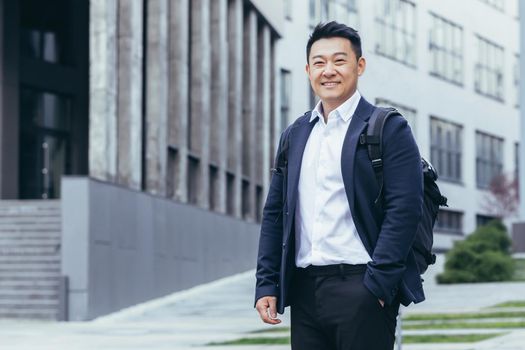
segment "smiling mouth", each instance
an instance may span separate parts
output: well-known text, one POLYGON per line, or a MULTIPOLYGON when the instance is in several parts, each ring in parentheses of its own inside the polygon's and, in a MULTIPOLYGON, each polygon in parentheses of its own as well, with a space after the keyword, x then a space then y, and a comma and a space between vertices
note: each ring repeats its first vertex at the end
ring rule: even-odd
POLYGON ((339 84, 339 82, 325 82, 320 84, 323 86, 328 87, 330 87, 335 86, 339 84))

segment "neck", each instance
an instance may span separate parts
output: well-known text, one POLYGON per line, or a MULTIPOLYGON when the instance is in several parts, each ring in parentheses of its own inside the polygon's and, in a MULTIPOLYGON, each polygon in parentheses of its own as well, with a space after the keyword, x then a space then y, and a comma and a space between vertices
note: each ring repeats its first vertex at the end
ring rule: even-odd
POLYGON ((322 100, 321 103, 321 109, 323 117, 326 123, 328 119, 328 115, 334 110, 336 109, 355 94, 356 90, 353 91, 353 92, 342 101, 331 102, 322 100))
POLYGON ((331 112, 337 108, 337 106, 334 106, 324 102, 322 102, 321 105, 322 114, 325 122, 327 124, 328 116, 331 112))
POLYGON ((347 99, 345 101, 341 102, 331 103, 326 101, 322 101, 321 104, 321 109, 323 117, 326 123, 328 119, 328 115, 334 110, 336 109, 346 101, 347 99))

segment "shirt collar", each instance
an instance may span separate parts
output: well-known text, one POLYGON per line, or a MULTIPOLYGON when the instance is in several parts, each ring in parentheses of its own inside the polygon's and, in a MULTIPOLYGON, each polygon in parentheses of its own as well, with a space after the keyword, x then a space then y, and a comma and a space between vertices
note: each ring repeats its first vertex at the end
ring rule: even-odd
MULTIPOLYGON (((354 94, 348 99, 333 111, 331 113, 335 112, 337 116, 338 115, 346 122, 351 119, 355 111, 360 100, 361 96, 357 89, 354 94)), ((315 118, 319 117, 319 119, 323 119, 322 108, 322 101, 319 101, 315 107, 312 111, 311 116, 309 121, 312 122, 315 118)))

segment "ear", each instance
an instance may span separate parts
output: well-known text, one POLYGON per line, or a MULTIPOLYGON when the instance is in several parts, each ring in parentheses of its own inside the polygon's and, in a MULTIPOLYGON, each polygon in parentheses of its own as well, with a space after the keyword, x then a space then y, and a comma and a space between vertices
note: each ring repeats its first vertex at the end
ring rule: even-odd
POLYGON ((305 66, 305 70, 308 76, 310 75, 310 70, 308 62, 305 66))
POLYGON ((358 75, 360 76, 365 73, 366 67, 366 61, 364 57, 360 57, 358 61, 357 66, 358 75))

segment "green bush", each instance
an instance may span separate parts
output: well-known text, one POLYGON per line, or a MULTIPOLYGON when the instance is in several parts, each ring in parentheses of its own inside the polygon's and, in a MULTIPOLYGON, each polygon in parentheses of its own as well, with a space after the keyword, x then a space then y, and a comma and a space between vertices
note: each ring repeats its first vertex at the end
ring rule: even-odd
POLYGON ((466 241, 472 242, 472 243, 478 245, 474 248, 484 251, 489 250, 500 251, 504 253, 509 253, 511 245, 511 241, 508 235, 504 226, 498 221, 491 221, 490 223, 484 226, 479 227, 473 234, 467 237, 466 241))
POLYGON ((509 252, 511 241, 508 236, 504 225, 499 221, 493 221, 485 225, 480 227, 464 240, 456 242, 453 248, 446 255, 445 271, 441 274, 437 276, 437 283, 465 283, 480 282, 503 281, 511 279, 514 271, 514 264, 509 252))

